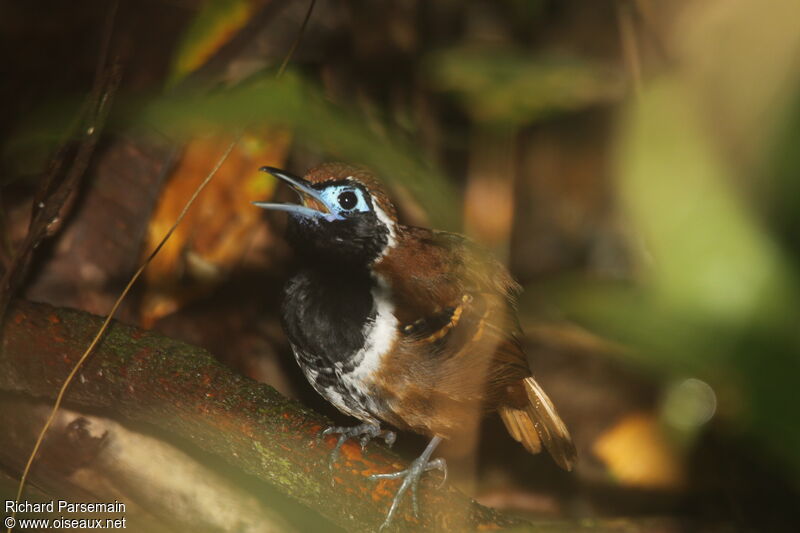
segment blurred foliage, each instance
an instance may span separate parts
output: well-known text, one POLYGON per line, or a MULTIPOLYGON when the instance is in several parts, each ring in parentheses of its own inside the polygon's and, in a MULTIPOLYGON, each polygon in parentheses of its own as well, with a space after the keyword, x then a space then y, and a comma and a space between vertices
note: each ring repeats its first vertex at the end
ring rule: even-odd
POLYGON ((774 304, 773 311, 789 312, 796 297, 784 259, 777 248, 737 195, 728 178, 732 174, 708 141, 684 91, 674 84, 664 83, 649 87, 626 125, 620 155, 621 170, 619 174, 622 198, 635 225, 645 239, 646 251, 650 256, 648 275, 656 297, 665 307, 677 309, 688 318, 710 316, 731 327, 743 327, 771 310, 767 309, 774 304))
POLYGON ((266 123, 292 130, 299 142, 312 145, 334 158, 349 161, 359 161, 390 181, 406 184, 441 227, 456 228, 459 220, 452 201, 455 192, 442 175, 423 160, 413 146, 396 136, 378 137, 355 115, 326 101, 319 89, 298 75, 287 72, 281 79, 276 79, 272 73, 258 76, 231 89, 214 93, 183 91, 150 101, 134 116, 129 117, 130 125, 157 125, 158 130, 173 135, 190 135, 194 132, 225 127, 234 131, 251 124, 266 123))
MULTIPOLYGON (((167 137, 175 141, 188 139, 198 132, 228 132, 236 134, 259 124, 268 124, 293 131, 299 143, 313 147, 327 154, 329 159, 356 161, 371 168, 388 181, 405 184, 429 213, 434 224, 442 228, 455 229, 459 227, 459 218, 454 201, 457 196, 454 189, 434 167, 424 159, 410 142, 392 133, 376 135, 354 111, 333 105, 318 87, 297 74, 288 71, 278 80, 272 72, 260 74, 232 88, 212 90, 190 87, 181 87, 163 94, 133 99, 121 97, 108 127, 148 136, 167 137)), ((74 104, 62 103, 55 112, 52 106, 32 116, 10 147, 11 152, 22 151, 20 147, 52 146, 69 120, 69 110, 75 108, 74 104)))
POLYGON ((597 439, 593 446, 593 452, 607 464, 610 475, 617 481, 626 485, 650 488, 671 488, 685 485, 685 473, 680 457, 674 453, 669 439, 665 438, 663 426, 649 413, 635 412, 623 418, 615 425, 597 439))
POLYGON ((263 0, 207 0, 183 35, 180 44, 175 52, 170 77, 166 85, 172 86, 188 74, 203 65, 208 59, 215 52, 246 24, 259 5, 264 4, 263 0))
POLYGON ((698 121, 684 87, 672 80, 652 84, 632 108, 623 128, 619 156, 619 186, 626 210, 643 243, 643 282, 639 288, 581 285, 566 298, 566 304, 577 316, 617 339, 637 348, 634 361, 669 379, 697 376, 711 384, 720 398, 720 412, 736 428, 757 438, 764 448, 800 472, 800 427, 797 423, 795 387, 800 374, 800 340, 798 300, 798 273, 779 245, 748 208, 733 185, 730 168, 708 140, 707 133, 698 121))
MULTIPOLYGON (((150 329, 158 319, 175 312, 210 293, 215 286, 226 279, 231 270, 240 265, 253 245, 254 237, 263 226, 263 216, 258 210, 241 208, 273 195, 277 180, 257 169, 264 165, 282 167, 292 138, 287 131, 267 128, 251 128, 236 144, 202 195, 198 197, 194 205, 144 273, 146 287, 142 295, 141 324, 150 329)), ((145 254, 156 247, 183 209, 185 199, 190 196, 220 157, 219 147, 235 140, 232 136, 197 136, 186 142, 181 155, 160 194, 148 227, 147 242, 143 250, 145 254)))
POLYGON ((800 140, 800 91, 787 106, 785 121, 781 126, 774 149, 769 155, 766 175, 771 178, 765 185, 770 210, 772 217, 773 227, 783 242, 786 252, 791 255, 795 269, 800 270, 800 209, 798 209, 798 198, 800 198, 800 152, 797 147, 800 140))
POLYGON ((584 58, 552 55, 546 56, 534 56, 522 50, 470 46, 448 49, 434 53, 427 60, 426 69, 434 88, 453 94, 474 119, 483 122, 523 125, 554 114, 578 110, 593 105, 615 101, 623 94, 624 80, 616 69, 584 58))

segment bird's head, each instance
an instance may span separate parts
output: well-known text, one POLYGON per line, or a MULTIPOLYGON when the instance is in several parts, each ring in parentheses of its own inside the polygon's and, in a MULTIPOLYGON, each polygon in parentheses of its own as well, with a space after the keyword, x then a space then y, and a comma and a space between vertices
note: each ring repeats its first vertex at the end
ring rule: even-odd
POLYGON ((395 242, 398 226, 394 207, 375 176, 365 169, 339 163, 329 163, 313 168, 302 178, 272 167, 261 167, 262 171, 268 172, 291 187, 300 196, 301 204, 255 202, 256 206, 268 209, 286 211, 289 215, 287 237, 291 245, 300 253, 313 260, 358 265, 369 265, 384 254, 395 242))

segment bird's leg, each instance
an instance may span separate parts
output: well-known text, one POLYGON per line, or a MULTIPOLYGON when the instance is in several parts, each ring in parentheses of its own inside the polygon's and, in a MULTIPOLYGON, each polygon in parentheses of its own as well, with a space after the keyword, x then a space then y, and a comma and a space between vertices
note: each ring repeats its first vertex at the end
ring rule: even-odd
POLYGON ((432 470, 440 470, 444 474, 440 487, 444 484, 447 478, 447 468, 445 460, 441 458, 430 460, 431 455, 442 439, 436 435, 430 442, 421 455, 409 465, 407 469, 395 473, 371 475, 369 479, 403 479, 402 483, 396 494, 385 520, 380 529, 382 531, 389 527, 406 491, 411 488, 413 510, 415 517, 419 515, 417 496, 418 484, 424 472, 432 470))
POLYGON ((321 432, 319 438, 321 439, 328 435, 335 434, 340 436, 330 456, 329 463, 329 468, 333 473, 333 468, 338 458, 340 449, 346 440, 353 438, 358 438, 363 452, 370 440, 376 437, 381 437, 390 448, 396 440, 396 434, 388 430, 381 430, 380 426, 376 424, 365 423, 360 425, 352 427, 330 427, 321 432))

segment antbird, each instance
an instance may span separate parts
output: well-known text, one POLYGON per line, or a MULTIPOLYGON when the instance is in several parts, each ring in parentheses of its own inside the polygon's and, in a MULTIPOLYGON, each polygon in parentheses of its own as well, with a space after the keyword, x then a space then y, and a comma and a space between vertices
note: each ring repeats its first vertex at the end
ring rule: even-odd
POLYGON ((411 489, 414 510, 417 514, 416 489, 423 472, 438 469, 446 475, 445 460, 430 458, 441 440, 461 438, 482 412, 498 411, 510 435, 532 453, 538 453, 543 445, 562 468, 570 470, 577 455, 568 431, 547 395, 533 378, 521 345, 514 299, 521 289, 505 268, 462 235, 399 224, 394 207, 376 178, 368 170, 343 164, 324 164, 309 171, 304 178, 270 167, 261 168, 284 182, 298 193, 303 205, 258 202, 258 207, 289 212, 287 238, 304 265, 287 286, 282 309, 283 325, 297 361, 313 388, 342 412, 361 420, 360 426, 327 428, 323 433, 340 435, 330 459, 332 464, 346 438, 360 438, 362 446, 377 436, 392 444, 396 434, 381 428, 381 422, 432 437, 424 452, 405 470, 392 474, 379 474, 372 477, 403 480, 381 528, 389 526, 407 489, 411 489))

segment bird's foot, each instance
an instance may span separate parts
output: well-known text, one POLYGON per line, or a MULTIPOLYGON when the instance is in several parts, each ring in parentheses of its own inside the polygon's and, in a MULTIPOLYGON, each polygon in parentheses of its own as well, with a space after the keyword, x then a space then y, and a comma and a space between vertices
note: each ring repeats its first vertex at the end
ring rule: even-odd
POLYGON ((382 437, 387 446, 391 447, 394 443, 396 439, 396 434, 388 430, 381 430, 379 425, 365 423, 360 425, 352 427, 330 427, 321 432, 319 436, 320 440, 329 435, 339 435, 338 440, 329 458, 329 468, 332 474, 335 463, 338 459, 340 449, 345 442, 351 438, 358 438, 363 452, 370 441, 376 437, 382 437))
POLYGON ((394 498, 385 520, 378 531, 384 531, 389 527, 402 501, 405 492, 410 488, 412 497, 412 506, 415 517, 419 517, 419 509, 417 492, 420 479, 425 472, 433 470, 441 470, 444 476, 438 488, 443 486, 447 478, 447 467, 446 462, 443 458, 429 459, 441 439, 435 436, 421 455, 411 463, 407 469, 398 472, 385 474, 376 474, 369 477, 373 480, 386 479, 402 479, 402 482, 394 498))

